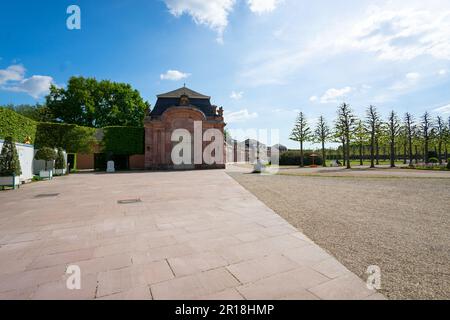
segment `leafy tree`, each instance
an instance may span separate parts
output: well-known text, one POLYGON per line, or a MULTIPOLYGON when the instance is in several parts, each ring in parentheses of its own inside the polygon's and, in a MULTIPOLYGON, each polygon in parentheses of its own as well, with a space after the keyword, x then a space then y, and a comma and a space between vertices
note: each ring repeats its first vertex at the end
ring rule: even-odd
POLYGON ((48 164, 47 166, 48 161, 52 161, 56 159, 57 155, 53 148, 46 147, 42 147, 44 148, 39 149, 35 155, 35 159, 38 160, 44 160, 45 162, 45 171, 48 171, 48 164))
POLYGON ((387 126, 390 142, 390 164, 391 168, 395 168, 395 162, 396 158, 395 147, 397 139, 401 129, 400 121, 398 118, 397 114, 393 111, 392 111, 389 116, 388 121, 388 126, 387 126))
POLYGON ((446 126, 445 143, 445 160, 448 162, 450 162, 450 161, 448 161, 449 156, 448 151, 449 146, 450 142, 450 116, 448 119, 448 122, 446 126))
POLYGON ((298 116, 296 121, 295 126, 291 134, 290 139, 294 141, 299 142, 300 146, 300 167, 304 167, 304 143, 310 141, 311 137, 311 130, 309 126, 306 118, 303 112, 300 112, 298 116))
POLYGON ((14 142, 12 137, 5 138, 3 146, 0 157, 0 176, 19 176, 22 174, 21 167, 17 150, 14 142))
POLYGON ((66 163, 63 151, 61 148, 58 148, 57 154, 55 162, 55 169, 59 169, 61 170, 66 169, 66 163))
POLYGON ((439 163, 442 164, 442 149, 446 139, 446 126, 444 121, 442 117, 438 115, 435 128, 435 132, 437 140, 437 146, 438 144, 437 151, 438 155, 439 163))
POLYGON ((405 115, 404 121, 404 125, 407 139, 408 148, 409 166, 413 166, 413 142, 412 144, 415 127, 414 129, 414 119, 412 115, 408 112, 405 115))
POLYGON ((322 147, 322 153, 323 167, 327 167, 326 160, 326 154, 325 143, 330 139, 331 133, 330 129, 326 122, 325 118, 322 116, 320 116, 317 126, 315 130, 315 136, 316 140, 320 142, 322 147))
POLYGON ((339 130, 343 135, 345 139, 345 144, 344 157, 346 161, 347 165, 347 169, 351 169, 350 156, 350 150, 351 136, 353 132, 356 119, 349 105, 344 102, 339 108, 338 113, 337 126, 339 130))
POLYGON ((129 84, 112 82, 107 80, 99 81, 93 78, 73 77, 68 82, 67 89, 51 86, 50 93, 45 100, 48 108, 53 115, 55 122, 60 122, 90 127, 100 128, 110 126, 142 126, 146 111, 149 109, 149 104, 143 100, 138 91, 133 89, 129 84))
POLYGON ((4 106, 8 109, 12 110, 21 115, 31 119, 39 122, 43 122, 52 121, 54 118, 53 114, 50 111, 45 105, 41 105, 39 104, 33 105, 23 104, 21 105, 10 105, 4 106))
POLYGON ((363 161, 364 155, 364 146, 367 141, 368 136, 367 135, 367 131, 362 120, 359 120, 356 125, 355 132, 355 136, 359 149, 360 164, 361 166, 365 163, 363 161))
POLYGON ((370 134, 370 148, 371 168, 375 168, 375 151, 377 143, 377 132, 379 127, 380 121, 380 117, 376 107, 371 105, 367 110, 366 123, 368 131, 370 134))
POLYGON ((429 154, 428 156, 429 151, 430 135, 430 131, 432 127, 432 120, 430 115, 428 112, 424 112, 426 113, 422 116, 421 126, 420 124, 420 130, 424 143, 424 162, 428 164, 428 162, 429 154))

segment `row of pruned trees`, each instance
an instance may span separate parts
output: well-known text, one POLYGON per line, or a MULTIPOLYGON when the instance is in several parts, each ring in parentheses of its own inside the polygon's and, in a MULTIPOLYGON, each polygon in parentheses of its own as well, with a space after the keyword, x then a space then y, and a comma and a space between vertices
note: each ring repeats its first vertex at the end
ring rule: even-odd
POLYGON ((409 112, 400 117, 395 111, 391 111, 387 117, 383 119, 375 105, 367 107, 365 118, 358 118, 348 104, 344 103, 338 107, 337 117, 331 127, 323 116, 319 117, 316 127, 311 127, 304 113, 300 111, 290 138, 300 144, 301 160, 300 166, 304 167, 304 145, 309 142, 320 143, 325 167, 327 156, 327 150, 326 145, 331 142, 340 144, 343 153, 344 165, 351 169, 351 153, 354 159, 356 149, 361 166, 366 158, 365 150, 369 149, 370 153, 369 157, 372 169, 379 163, 380 153, 380 148, 388 149, 390 164, 393 168, 400 153, 403 157, 405 165, 407 162, 411 166, 420 159, 427 164, 432 160, 429 154, 434 154, 438 162, 442 163, 448 159, 448 151, 450 147, 450 118, 444 119, 441 115, 434 118, 427 111, 420 117, 415 117, 409 112))

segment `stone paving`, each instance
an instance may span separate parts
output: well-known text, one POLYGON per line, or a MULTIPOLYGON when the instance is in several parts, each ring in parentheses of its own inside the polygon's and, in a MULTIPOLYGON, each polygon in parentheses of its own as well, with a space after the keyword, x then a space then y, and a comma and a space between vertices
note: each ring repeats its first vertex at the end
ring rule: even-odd
POLYGON ((382 295, 367 289, 364 282, 270 209, 221 170, 180 172, 95 174, 78 174, 23 186, 20 190, 0 192, 0 299, 250 299, 385 299, 382 295), (81 290, 68 290, 66 286, 68 265, 78 265, 81 270, 81 290), (124 201, 119 201, 138 199, 141 202, 124 201))

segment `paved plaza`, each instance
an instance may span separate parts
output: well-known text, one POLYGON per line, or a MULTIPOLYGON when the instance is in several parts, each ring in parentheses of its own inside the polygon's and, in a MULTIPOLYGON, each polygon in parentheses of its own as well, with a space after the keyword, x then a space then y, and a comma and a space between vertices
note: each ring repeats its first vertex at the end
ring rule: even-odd
POLYGON ((20 190, 0 192, 0 299, 384 299, 382 295, 367 289, 365 282, 348 270, 334 258, 315 244, 221 170, 208 171, 119 173, 115 174, 78 174, 23 186, 20 190), (81 271, 81 290, 68 290, 66 269, 70 265, 78 265, 81 271))

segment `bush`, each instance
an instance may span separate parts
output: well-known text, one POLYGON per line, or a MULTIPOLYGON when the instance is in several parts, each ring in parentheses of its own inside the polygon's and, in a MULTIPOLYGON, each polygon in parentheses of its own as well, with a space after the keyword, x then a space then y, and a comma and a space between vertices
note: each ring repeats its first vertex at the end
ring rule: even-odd
POLYGON ((57 155, 53 148, 46 147, 42 147, 42 148, 38 150, 35 156, 35 159, 38 160, 44 160, 45 162, 45 171, 47 171, 47 163, 48 161, 52 161, 56 159, 57 155))
POLYGON ((47 147, 52 148, 61 148, 65 150, 69 153, 88 153, 92 152, 93 145, 95 142, 94 134, 95 136, 96 129, 92 128, 77 126, 77 125, 54 123, 40 123, 37 125, 36 144, 37 148, 47 147))
POLYGON ((448 159, 447 162, 447 169, 450 170, 450 159, 448 159))
POLYGON ((439 163, 439 162, 438 158, 434 157, 430 157, 432 158, 429 158, 429 163, 435 164, 439 163))
POLYGON ((4 142, 0 157, 0 176, 20 176, 22 173, 18 153, 14 142, 12 137, 7 137, 4 142))
POLYGON ((66 163, 63 151, 61 148, 58 148, 58 150, 55 162, 55 169, 59 169, 61 170, 66 169, 66 163))
MULTIPOLYGON (((291 150, 280 154, 280 165, 294 165, 299 166, 301 161, 300 158, 300 151, 295 150, 291 150)), ((311 156, 312 152, 305 152, 304 155, 304 164, 305 166, 309 166, 313 164, 311 156)), ((319 166, 323 164, 322 159, 321 157, 315 157, 314 160, 314 164, 319 166)))
POLYGON ((117 155, 126 155, 143 154, 146 152, 144 151, 145 129, 142 127, 107 127, 103 129, 104 131, 104 135, 102 144, 104 149, 104 153, 111 153, 117 155))
POLYGON ((0 139, 8 137, 12 137, 16 142, 23 143, 29 140, 32 144, 35 139, 37 127, 37 123, 33 120, 23 116, 19 114, 12 110, 0 107, 0 139))

